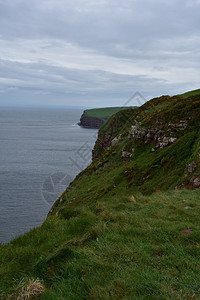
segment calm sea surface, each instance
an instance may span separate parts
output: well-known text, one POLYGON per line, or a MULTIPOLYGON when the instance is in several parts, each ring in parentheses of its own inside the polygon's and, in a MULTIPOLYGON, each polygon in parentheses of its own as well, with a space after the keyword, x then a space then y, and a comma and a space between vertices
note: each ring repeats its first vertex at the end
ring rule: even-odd
POLYGON ((87 166, 91 161, 91 151, 94 145, 98 130, 84 129, 76 125, 83 111, 79 109, 63 109, 53 108, 49 109, 43 108, 39 109, 33 108, 0 108, 0 242, 4 243, 36 226, 40 225, 46 217, 53 203, 59 195, 81 170, 87 166))

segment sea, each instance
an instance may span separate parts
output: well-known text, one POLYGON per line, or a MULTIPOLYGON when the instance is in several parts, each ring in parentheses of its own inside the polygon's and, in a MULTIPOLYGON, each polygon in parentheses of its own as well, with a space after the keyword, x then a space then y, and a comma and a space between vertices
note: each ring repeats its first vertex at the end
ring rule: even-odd
POLYGON ((0 243, 4 244, 16 237, 42 224, 56 199, 66 188, 79 172, 85 168, 91 163, 92 149, 95 143, 98 133, 96 129, 84 129, 77 125, 84 109, 50 108, 24 108, 1 107, 0 110, 0 243))

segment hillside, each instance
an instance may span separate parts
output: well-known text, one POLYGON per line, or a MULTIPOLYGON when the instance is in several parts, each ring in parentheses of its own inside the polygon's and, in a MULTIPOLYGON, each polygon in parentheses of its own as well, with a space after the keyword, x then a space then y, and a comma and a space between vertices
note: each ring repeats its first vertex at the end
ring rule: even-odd
POLYGON ((200 93, 200 89, 196 89, 198 90, 193 90, 185 93, 179 96, 183 97, 181 98, 186 98, 190 96, 199 95, 200 93))
POLYGON ((88 109, 84 111, 80 119, 79 125, 85 128, 95 128, 99 129, 111 116, 120 111, 124 109, 127 109, 127 107, 106 107, 104 108, 88 109))
POLYGON ((11 294, 10 299, 17 299, 18 294, 24 300, 27 289, 32 295, 37 292, 37 299, 181 299, 200 299, 200 264, 199 260, 200 228, 199 218, 200 208, 200 95, 191 93, 188 98, 182 95, 172 97, 164 96, 153 99, 137 109, 129 109, 121 111, 114 115, 101 127, 93 152, 93 161, 90 166, 81 172, 54 204, 47 218, 41 227, 37 228, 5 245, 0 247, 0 286, 2 299, 9 299, 5 296, 11 294))

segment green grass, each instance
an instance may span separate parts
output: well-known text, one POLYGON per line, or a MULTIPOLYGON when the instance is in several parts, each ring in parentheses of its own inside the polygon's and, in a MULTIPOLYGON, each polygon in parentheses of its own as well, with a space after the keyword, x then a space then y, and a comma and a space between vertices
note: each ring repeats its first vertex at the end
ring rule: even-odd
POLYGON ((87 115, 91 117, 95 117, 100 118, 106 120, 121 110, 127 109, 129 107, 106 107, 104 108, 88 109, 85 111, 87 115))
POLYGON ((181 95, 184 99, 185 98, 196 95, 200 95, 200 89, 198 89, 196 90, 190 91, 185 93, 181 95))
POLYGON ((199 259, 200 239, 200 225, 199 221, 200 207, 200 190, 192 190, 190 184, 192 177, 200 175, 199 147, 200 143, 200 100, 198 95, 194 95, 181 100, 180 96, 171 97, 167 96, 156 98, 136 110, 129 109, 119 112, 113 116, 104 124, 99 133, 99 139, 104 137, 111 141, 116 136, 121 135, 121 139, 117 145, 104 148, 98 139, 95 148, 99 155, 88 168, 81 172, 55 203, 51 211, 42 226, 32 230, 28 233, 15 239, 6 245, 0 245, 0 294, 2 299, 6 299, 7 295, 18 292, 24 283, 38 279, 46 288, 45 292, 36 299, 100 299, 105 300, 126 299, 200 299, 200 263, 199 259), (167 123, 171 120, 175 122, 187 119, 187 129, 176 132, 177 140, 174 144, 156 152, 151 151, 153 144, 146 144, 144 140, 128 139, 128 132, 136 118, 144 128, 154 127, 158 119, 162 121, 162 130, 168 133, 167 123), (129 151, 134 147, 135 151, 130 158, 123 160, 121 154, 123 149, 129 151), (187 174, 187 164, 192 161, 196 162, 196 170, 191 174, 187 174), (174 187, 184 182, 188 189, 174 190, 174 187), (188 235, 183 235, 182 230, 190 230, 188 235))
MULTIPOLYGON (((200 228, 199 219, 200 207, 199 203, 200 191, 189 191, 185 190, 179 191, 158 192, 146 197, 139 193, 135 194, 117 195, 94 202, 93 197, 88 196, 86 181, 82 179, 85 184, 85 188, 81 190, 81 194, 70 207, 79 208, 79 216, 63 219, 61 212, 57 217, 53 216, 49 217, 42 227, 33 230, 24 236, 3 247, 0 254, 1 262, 1 286, 2 296, 5 300, 5 294, 13 292, 13 285, 15 289, 24 277, 39 278, 48 289, 39 299, 191 299, 200 296, 200 264, 199 260, 200 228), (180 234, 183 229, 193 229, 192 234, 187 236, 180 234), (185 206, 192 207, 186 210, 185 206)), ((68 192, 70 198, 78 195, 75 191, 68 192)))

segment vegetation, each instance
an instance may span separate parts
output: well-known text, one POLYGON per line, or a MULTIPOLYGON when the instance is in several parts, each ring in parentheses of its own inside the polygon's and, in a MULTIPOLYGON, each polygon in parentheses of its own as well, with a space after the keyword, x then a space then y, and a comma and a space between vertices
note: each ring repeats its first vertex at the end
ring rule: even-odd
POLYGON ((198 89, 196 90, 190 91, 185 93, 181 95, 184 99, 185 98, 196 95, 200 95, 200 89, 198 89))
POLYGON ((97 157, 88 168, 81 172, 55 203, 43 225, 15 239, 8 244, 0 246, 0 287, 2 299, 10 299, 6 296, 11 295, 11 299, 25 299, 23 295, 24 291, 30 290, 30 283, 37 282, 43 294, 37 294, 37 299, 150 299, 200 299, 200 264, 199 260, 200 230, 199 216, 200 212, 200 190, 193 187, 193 179, 200 176, 200 160, 199 156, 200 142, 200 98, 197 94, 189 97, 177 96, 173 97, 165 96, 153 99, 136 110, 127 110, 118 112, 101 128, 95 148, 97 157), (169 121, 179 125, 181 120, 187 120, 187 126, 183 129, 174 131, 177 140, 170 145, 152 152, 155 141, 146 142, 143 137, 139 139, 129 137, 130 129, 134 123, 145 129, 154 128, 159 123, 165 135, 169 135, 169 121), (101 146, 106 134, 107 141, 120 136, 117 144, 101 146), (125 150, 133 152, 130 156, 123 158, 121 153, 125 150), (187 168, 191 162, 195 163, 194 171, 190 173, 187 168), (184 189, 173 189, 180 186, 184 189))
POLYGON ((108 120, 111 116, 124 109, 126 109, 129 107, 107 107, 103 108, 89 109, 88 109, 85 111, 88 116, 92 117, 96 117, 104 120, 108 120))

